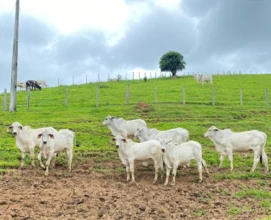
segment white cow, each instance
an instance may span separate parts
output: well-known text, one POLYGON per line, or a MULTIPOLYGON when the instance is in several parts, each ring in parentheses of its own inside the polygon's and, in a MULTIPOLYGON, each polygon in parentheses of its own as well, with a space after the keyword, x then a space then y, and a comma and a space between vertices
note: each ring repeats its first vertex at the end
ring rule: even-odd
POLYGON ((224 159, 227 154, 230 162, 231 172, 233 169, 233 151, 242 152, 247 152, 250 150, 254 150, 254 163, 251 172, 255 172, 254 171, 259 161, 259 160, 263 160, 265 165, 265 172, 268 173, 268 159, 264 149, 266 142, 267 137, 265 133, 257 130, 246 131, 242 132, 233 132, 229 129, 221 130, 212 125, 204 135, 206 137, 210 138, 214 143, 217 151, 221 153, 220 159, 219 170, 221 167, 224 159))
POLYGON ((161 131, 154 128, 152 129, 150 129, 146 127, 141 127, 140 129, 139 127, 135 133, 135 137, 138 137, 141 142, 149 140, 155 140, 166 139, 171 140, 176 144, 180 144, 188 141, 189 139, 189 132, 185 129, 181 128, 177 128, 161 131))
POLYGON ((144 161, 148 159, 152 159, 154 161, 155 173, 155 177, 153 181, 154 184, 157 181, 158 177, 158 173, 159 169, 163 170, 163 164, 161 146, 160 142, 155 140, 148 141, 140 143, 133 142, 132 140, 128 139, 125 138, 120 135, 118 135, 114 138, 111 139, 116 142, 116 146, 118 149, 120 161, 126 166, 127 178, 127 183, 130 179, 130 172, 132 177, 132 182, 135 182, 134 171, 134 162, 135 160, 144 161))
POLYGON ((200 81, 200 74, 193 74, 194 79, 198 82, 200 81))
POLYGON ((24 88, 26 88, 26 83, 25 82, 17 81, 17 87, 21 89, 24 88))
POLYGON ((38 85, 43 86, 41 87, 46 88, 49 86, 47 85, 45 80, 34 80, 36 81, 38 85))
POLYGON ((130 135, 134 135, 137 129, 142 127, 146 127, 146 123, 144 120, 140 119, 130 120, 126 120, 122 118, 118 118, 113 116, 107 116, 104 121, 103 124, 104 125, 108 126, 108 127, 111 131, 113 135, 113 136, 120 135, 121 135, 126 138, 130 135))
POLYGON ((160 140, 162 147, 162 152, 164 152, 164 161, 166 165, 167 170, 166 175, 166 180, 164 184, 166 186, 168 183, 169 176, 170 174, 170 170, 173 169, 172 173, 173 177, 171 185, 175 185, 176 172, 179 165, 182 166, 186 165, 190 163, 192 159, 195 159, 197 163, 199 174, 199 182, 203 181, 202 180, 202 167, 206 167, 205 168, 208 175, 209 173, 206 163, 202 158, 202 150, 201 145, 197 142, 193 141, 189 141, 178 145, 176 145, 171 141, 170 141, 163 139, 164 140, 160 140))
POLYGON ((36 138, 41 140, 40 148, 41 150, 38 156, 38 158, 40 162, 40 164, 43 168, 46 168, 45 175, 48 175, 49 169, 50 164, 52 159, 52 166, 53 166, 56 153, 60 153, 65 150, 68 161, 68 168, 70 173, 71 171, 71 166, 73 154, 72 149, 73 151, 73 144, 75 135, 74 132, 68 129, 63 129, 56 132, 54 130, 50 129, 45 129, 40 133, 38 134, 36 138), (42 157, 47 158, 47 159, 45 167, 44 166, 42 162, 42 157))
MULTIPOLYGON (((33 167, 35 166, 34 161, 34 147, 39 148, 40 146, 40 140, 37 140, 37 135, 42 132, 45 128, 32 129, 30 126, 23 126, 18 122, 14 122, 13 124, 8 127, 7 131, 12 131, 13 134, 16 138, 16 146, 20 149, 22 157, 21 162, 21 168, 24 167, 25 161, 25 155, 28 151, 30 154, 31 164, 33 167)), ((53 127, 51 129, 56 131, 53 127)))
POLYGON ((210 85, 212 85, 212 75, 206 74, 201 74, 200 76, 200 80, 199 80, 202 84, 202 85, 206 82, 210 82, 210 85))

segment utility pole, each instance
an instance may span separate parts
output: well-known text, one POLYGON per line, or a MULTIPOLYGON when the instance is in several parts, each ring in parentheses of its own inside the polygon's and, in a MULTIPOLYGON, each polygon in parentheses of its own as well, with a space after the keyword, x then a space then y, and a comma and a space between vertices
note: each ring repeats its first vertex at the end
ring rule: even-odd
POLYGON ((10 107, 9 112, 13 112, 16 111, 16 98, 17 80, 17 76, 18 58, 18 46, 19 20, 19 0, 16 0, 15 22, 14 31, 13 51, 12 62, 11 82, 10 95, 10 107))

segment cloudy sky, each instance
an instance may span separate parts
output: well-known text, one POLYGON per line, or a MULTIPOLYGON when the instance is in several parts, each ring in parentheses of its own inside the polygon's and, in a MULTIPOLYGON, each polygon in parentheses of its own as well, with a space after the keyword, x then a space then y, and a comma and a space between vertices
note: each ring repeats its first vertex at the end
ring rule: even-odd
MULTIPOLYGON (((162 55, 170 50, 181 52, 187 64, 185 72, 191 72, 212 73, 226 71, 240 71, 250 73, 270 73, 271 67, 271 25, 270 18, 271 0, 112 0, 20 0, 20 24, 19 37, 18 80, 23 81, 30 79, 45 79, 50 86, 57 86, 59 78, 61 84, 70 85, 73 81, 78 84, 86 82, 86 75, 88 81, 96 82, 99 74, 101 81, 106 81, 109 73, 112 78, 120 74, 124 77, 132 78, 132 72, 159 72, 159 60, 162 55)), ((11 67, 15 9, 15 0, 0 0, 0 93, 6 88, 10 91, 11 67)))

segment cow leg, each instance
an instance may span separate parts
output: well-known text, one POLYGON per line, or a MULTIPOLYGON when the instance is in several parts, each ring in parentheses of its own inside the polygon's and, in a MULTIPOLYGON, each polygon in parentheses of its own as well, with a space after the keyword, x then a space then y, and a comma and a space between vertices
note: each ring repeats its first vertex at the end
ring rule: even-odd
POLYGON ((129 161, 129 165, 131 174, 132 182, 135 182, 134 171, 134 159, 130 159, 129 161))
POLYGON ((48 156, 48 158, 45 165, 46 167, 45 175, 47 176, 49 172, 49 168, 52 157, 53 154, 50 153, 48 156))
POLYGON ((158 173, 161 165, 160 164, 160 160, 156 161, 158 160, 154 160, 155 173, 155 177, 153 181, 153 184, 155 184, 158 178, 158 173))
POLYGON ((233 159, 232 150, 231 149, 227 149, 228 158, 230 162, 230 166, 232 172, 233 170, 233 159))
POLYGON ((164 185, 167 186, 168 184, 169 177, 170 173, 170 167, 166 166, 166 179, 164 185))
POLYGON ((264 150, 263 149, 262 155, 262 159, 264 163, 265 167, 265 173, 268 173, 269 170, 268 165, 268 158, 264 150))
POLYGON ((32 167, 35 167, 34 154, 34 148, 30 148, 29 150, 30 154, 31 164, 32 167))
POLYGON ((202 159, 202 165, 205 169, 207 173, 207 175, 209 175, 209 171, 206 163, 204 159, 202 159))
POLYGON ((259 150, 255 150, 254 153, 254 161, 253 166, 251 170, 251 172, 254 172, 260 159, 259 150))
POLYGON ((161 181, 163 181, 164 171, 164 167, 163 160, 162 158, 160 162, 161 176, 161 181))
POLYGON ((221 169, 224 159, 226 155, 226 152, 223 151, 221 154, 220 159, 220 163, 218 169, 221 169))
POLYGON ((177 173, 178 164, 173 164, 173 168, 172 175, 172 177, 173 175, 171 184, 172 186, 175 185, 176 171, 177 173))
POLYGON ((39 152, 38 157, 39 163, 40 161, 40 166, 45 169, 45 167, 42 161, 42 154, 43 153, 39 152))
POLYGON ((72 151, 68 149, 67 148, 66 153, 68 161, 68 166, 69 172, 71 172, 71 168, 72 158, 72 151))
POLYGON ((199 182, 202 182, 202 161, 200 160, 197 162, 199 174, 199 182))
POLYGON ((130 180, 130 171, 129 164, 130 163, 126 162, 126 170, 127 178, 126 179, 128 183, 130 180))
POLYGON ((23 168, 25 164, 25 156, 26 156, 25 152, 21 152, 21 157, 22 155, 21 160, 21 168, 23 168))

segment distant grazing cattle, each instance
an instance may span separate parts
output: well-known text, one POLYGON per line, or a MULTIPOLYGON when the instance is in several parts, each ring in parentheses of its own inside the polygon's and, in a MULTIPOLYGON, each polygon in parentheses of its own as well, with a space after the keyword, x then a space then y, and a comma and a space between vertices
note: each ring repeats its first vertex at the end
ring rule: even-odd
POLYGON ((39 86, 44 87, 42 88, 46 88, 49 86, 47 85, 45 80, 35 80, 39 86))
POLYGON ((199 81, 203 84, 202 85, 206 82, 210 82, 210 85, 212 85, 212 75, 206 74, 201 74, 200 77, 199 81))
POLYGON ((200 74, 193 74, 194 79, 199 82, 200 80, 200 74))
POLYGON ((17 81, 17 87, 21 89, 24 88, 26 88, 26 83, 19 81, 17 81))
POLYGON ((39 86, 37 82, 33 80, 29 80, 27 81, 26 82, 26 90, 29 88, 32 90, 36 88, 39 88, 37 89, 41 90, 41 86, 39 86))

